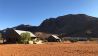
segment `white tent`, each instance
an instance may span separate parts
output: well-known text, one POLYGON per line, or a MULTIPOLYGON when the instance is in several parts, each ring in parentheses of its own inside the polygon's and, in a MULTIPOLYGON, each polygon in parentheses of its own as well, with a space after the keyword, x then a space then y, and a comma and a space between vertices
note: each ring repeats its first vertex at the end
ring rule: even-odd
POLYGON ((14 31, 17 32, 20 36, 22 32, 23 33, 29 33, 31 37, 36 37, 34 34, 28 31, 16 30, 14 31))

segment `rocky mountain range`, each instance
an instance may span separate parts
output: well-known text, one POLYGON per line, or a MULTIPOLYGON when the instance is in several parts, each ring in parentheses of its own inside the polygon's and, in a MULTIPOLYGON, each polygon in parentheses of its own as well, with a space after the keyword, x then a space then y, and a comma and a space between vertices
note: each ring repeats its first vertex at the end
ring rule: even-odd
MULTIPOLYGON (((82 37, 86 36, 91 37, 97 37, 98 35, 98 18, 96 17, 89 16, 84 14, 71 14, 67 15, 61 16, 54 18, 50 18, 45 20, 38 26, 34 26, 26 25, 22 24, 11 28, 19 30, 24 30, 34 32, 42 32, 52 34, 63 34, 69 36, 75 36, 82 37)), ((5 29, 1 31, 7 30, 5 29)), ((9 29, 8 27, 7 29, 9 29)))

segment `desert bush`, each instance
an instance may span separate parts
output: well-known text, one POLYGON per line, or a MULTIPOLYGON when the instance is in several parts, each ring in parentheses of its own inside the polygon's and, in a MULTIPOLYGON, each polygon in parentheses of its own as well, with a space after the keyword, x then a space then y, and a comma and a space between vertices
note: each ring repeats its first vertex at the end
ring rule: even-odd
POLYGON ((26 33, 28 32, 24 33, 21 33, 21 37, 18 42, 20 43, 27 44, 29 40, 30 41, 31 40, 30 33, 26 33))
POLYGON ((2 34, 0 32, 0 44, 4 43, 3 42, 2 34))
POLYGON ((0 32, 0 40, 3 40, 2 35, 0 32))
POLYGON ((73 43, 76 42, 80 41, 77 39, 70 39, 69 41, 73 43))

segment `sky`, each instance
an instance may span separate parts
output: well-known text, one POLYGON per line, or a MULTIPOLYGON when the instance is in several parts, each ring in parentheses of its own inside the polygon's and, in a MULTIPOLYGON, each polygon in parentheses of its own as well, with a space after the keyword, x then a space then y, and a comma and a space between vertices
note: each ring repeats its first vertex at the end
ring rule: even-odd
POLYGON ((98 0, 0 0, 0 30, 10 27, 12 27, 22 24, 28 24, 33 26, 37 26, 41 24, 43 20, 53 17, 64 16, 62 15, 73 14, 86 14, 91 16, 98 17, 98 0))

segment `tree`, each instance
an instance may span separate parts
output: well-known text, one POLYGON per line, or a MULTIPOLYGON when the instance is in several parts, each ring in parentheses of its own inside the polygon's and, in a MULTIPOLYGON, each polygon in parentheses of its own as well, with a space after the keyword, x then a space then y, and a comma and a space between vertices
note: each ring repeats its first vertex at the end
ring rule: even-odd
POLYGON ((0 32, 0 40, 4 39, 2 38, 2 34, 0 32))
POLYGON ((0 43, 3 43, 4 42, 3 39, 1 32, 0 34, 0 43))
POLYGON ((21 37, 19 41, 20 43, 27 44, 29 40, 30 41, 31 40, 30 33, 26 32, 27 33, 21 33, 21 37))

